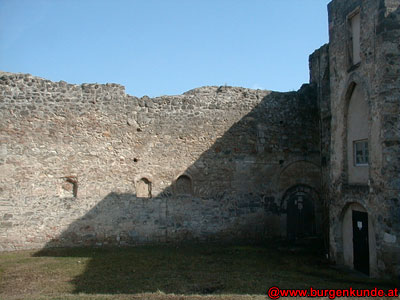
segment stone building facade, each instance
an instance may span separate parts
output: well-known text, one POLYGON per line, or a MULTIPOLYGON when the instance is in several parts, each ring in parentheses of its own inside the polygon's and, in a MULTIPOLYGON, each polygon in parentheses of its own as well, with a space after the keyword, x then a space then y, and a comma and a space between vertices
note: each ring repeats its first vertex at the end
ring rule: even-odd
POLYGON ((160 242, 261 240, 270 237, 286 237, 293 239, 311 236, 324 236, 329 243, 331 257, 334 261, 374 276, 399 274, 400 260, 400 184, 399 159, 400 39, 399 0, 334 0, 329 5, 330 42, 310 55, 310 82, 296 92, 283 93, 226 86, 198 88, 177 96, 147 97, 138 98, 125 93, 124 87, 116 84, 89 84, 75 85, 64 82, 53 82, 26 74, 0 73, 0 251, 55 246, 98 245, 129 245, 160 242))
POLYGON ((331 118, 330 175, 329 181, 330 213, 330 236, 331 254, 334 260, 374 276, 383 273, 400 275, 400 108, 400 0, 334 0, 328 5, 329 17, 329 53, 331 118))

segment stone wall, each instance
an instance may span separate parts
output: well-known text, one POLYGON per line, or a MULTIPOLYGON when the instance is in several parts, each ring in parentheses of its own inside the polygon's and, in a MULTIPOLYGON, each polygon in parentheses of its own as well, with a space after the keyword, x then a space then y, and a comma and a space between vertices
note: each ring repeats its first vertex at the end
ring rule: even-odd
POLYGON ((324 218, 322 221, 322 229, 325 243, 327 250, 329 246, 329 201, 330 171, 331 136, 331 110, 330 87, 329 49, 329 45, 326 44, 312 53, 309 58, 310 80, 310 84, 316 88, 319 117, 320 145, 321 184, 321 197, 323 200, 323 211, 322 215, 324 218))
POLYGON ((329 53, 330 75, 330 92, 332 117, 331 128, 332 136, 331 140, 330 189, 330 239, 332 257, 338 264, 348 261, 352 264, 352 248, 347 254, 343 240, 350 229, 342 224, 348 209, 355 206, 359 210, 367 212, 370 224, 370 271, 373 276, 381 274, 400 274, 400 149, 399 145, 400 135, 399 103, 400 95, 400 49, 399 45, 400 31, 400 1, 374 0, 334 0, 328 5, 330 34, 329 53), (346 137, 348 129, 346 121, 351 94, 355 86, 362 89, 369 109, 368 122, 369 163, 368 180, 366 184, 349 184, 346 137), (349 31, 349 16, 358 8, 361 19, 361 62, 354 66, 350 64, 349 53, 351 39, 349 31))
POLYGON ((334 0, 328 5, 330 42, 310 55, 310 85, 305 85, 297 92, 283 93, 226 86, 198 88, 177 96, 149 97, 138 98, 126 94, 123 86, 116 84, 90 84, 74 85, 63 82, 53 82, 26 74, 0 73, 0 250, 8 250, 57 246, 154 243, 188 240, 257 240, 275 236, 286 236, 289 232, 290 208, 301 212, 303 200, 311 198, 315 215, 315 234, 323 234, 329 239, 330 255, 335 262, 354 267, 353 244, 353 212, 368 216, 369 273, 373 276, 400 274, 400 6, 399 0, 334 0), (369 159, 366 180, 357 185, 349 181, 349 161, 352 157, 348 139, 349 103, 356 86, 368 106, 367 128, 369 159), (351 16, 360 13, 360 62, 352 62, 351 16))
POLYGON ((189 240, 255 240, 271 236, 286 236, 286 192, 302 186, 313 191, 318 232, 321 224, 319 120, 315 89, 305 84, 299 92, 283 93, 223 86, 198 88, 177 96, 165 96, 152 99, 147 97, 138 98, 125 94, 124 87, 116 84, 90 84, 74 85, 63 82, 53 82, 26 74, 0 73, 0 250, 8 250, 62 245, 127 244, 189 240), (184 180, 176 180, 184 174, 184 180), (183 183, 186 187, 176 186, 183 183))

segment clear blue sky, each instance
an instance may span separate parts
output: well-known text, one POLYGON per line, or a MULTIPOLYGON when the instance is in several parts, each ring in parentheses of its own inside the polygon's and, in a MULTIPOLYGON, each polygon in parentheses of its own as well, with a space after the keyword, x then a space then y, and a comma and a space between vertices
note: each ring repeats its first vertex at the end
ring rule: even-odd
POLYGON ((328 41, 327 0, 31 0, 0 0, 0 71, 29 73, 55 81, 63 80, 72 83, 95 82, 101 83, 112 82, 125 85, 127 93, 138 96, 148 95, 152 96, 179 94, 193 88, 206 85, 227 85, 283 91, 296 90, 309 79, 308 70, 308 55, 328 41))

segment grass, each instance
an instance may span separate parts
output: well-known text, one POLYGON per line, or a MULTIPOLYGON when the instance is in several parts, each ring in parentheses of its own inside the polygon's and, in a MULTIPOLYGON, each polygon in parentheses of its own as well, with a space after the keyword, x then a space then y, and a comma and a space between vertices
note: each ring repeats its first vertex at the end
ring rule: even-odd
POLYGON ((38 252, 32 251, 9 252, 0 254, 0 299, 175 299, 265 299, 267 289, 272 286, 278 286, 282 288, 346 288, 373 288, 377 286, 386 289, 395 287, 395 282, 374 280, 353 272, 348 272, 334 268, 325 261, 318 248, 296 247, 274 243, 269 245, 209 245, 205 244, 144 246, 129 248, 67 248, 45 249, 38 252))

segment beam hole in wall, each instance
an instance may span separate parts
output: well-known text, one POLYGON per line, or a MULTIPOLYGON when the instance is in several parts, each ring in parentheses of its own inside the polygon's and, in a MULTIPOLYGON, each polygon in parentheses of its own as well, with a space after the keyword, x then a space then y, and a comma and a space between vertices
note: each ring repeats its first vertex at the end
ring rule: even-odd
POLYGON ((146 178, 141 178, 136 184, 136 196, 142 198, 151 198, 152 196, 151 192, 152 188, 152 186, 151 181, 150 181, 146 178))
POLYGON ((133 160, 135 163, 139 161, 137 160, 139 159, 135 158, 133 160))
POLYGON ((78 189, 78 180, 76 176, 65 176, 67 177, 63 177, 64 181, 62 185, 62 196, 66 198, 70 197, 70 198, 74 197, 75 198, 77 197, 78 189))

